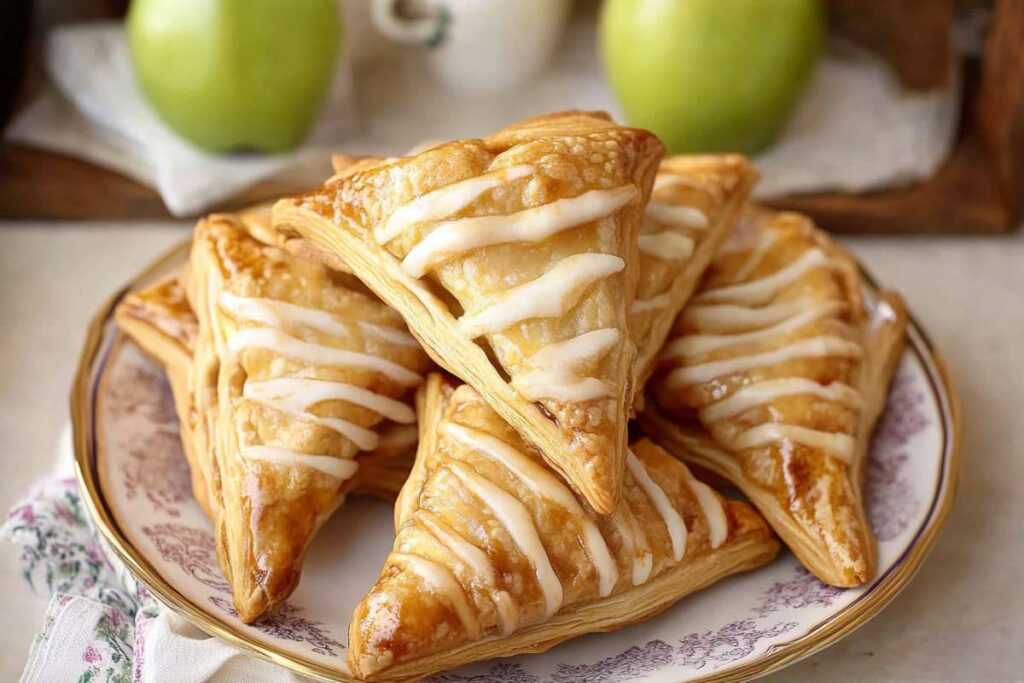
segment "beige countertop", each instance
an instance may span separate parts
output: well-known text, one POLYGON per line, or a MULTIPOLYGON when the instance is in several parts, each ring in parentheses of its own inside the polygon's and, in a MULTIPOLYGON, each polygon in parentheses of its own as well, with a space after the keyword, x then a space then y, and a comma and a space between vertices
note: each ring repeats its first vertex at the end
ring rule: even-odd
MULTIPOLYGON (((962 398, 964 433, 962 467, 957 501, 933 552, 914 581, 877 618, 831 648, 776 675, 774 680, 969 681, 1024 681, 1024 496, 1019 492, 1024 476, 1024 231, 1005 238, 850 238, 845 240, 884 284, 900 290, 946 359, 962 398)), ((0 460, 0 507, 7 509, 27 491, 30 484, 53 468, 55 444, 67 420, 67 393, 88 319, 106 296, 162 250, 188 233, 185 224, 38 224, 0 224, 0 431, 5 451, 0 460)), ((22 669, 31 638, 40 626, 46 599, 32 595, 19 576, 13 547, 0 545, 0 593, 4 598, 0 628, 0 680, 14 680, 22 669)))

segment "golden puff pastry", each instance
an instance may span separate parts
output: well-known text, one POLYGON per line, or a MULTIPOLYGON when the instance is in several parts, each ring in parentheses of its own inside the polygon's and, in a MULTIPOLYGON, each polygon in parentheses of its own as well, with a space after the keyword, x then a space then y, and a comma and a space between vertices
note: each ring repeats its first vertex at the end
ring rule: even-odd
POLYGON ((692 477, 685 467, 647 439, 635 444, 628 453, 621 499, 611 515, 599 515, 564 483, 539 455, 468 385, 456 386, 435 373, 429 377, 417 400, 422 435, 416 463, 396 507, 397 538, 378 580, 356 609, 349 630, 349 665, 355 676, 371 681, 415 679, 481 659, 544 650, 583 633, 612 630, 652 616, 688 594, 733 573, 755 568, 772 560, 780 548, 764 521, 748 504, 726 500, 692 477))
POLYGON ((866 452, 871 430, 884 405, 888 384, 901 353, 907 321, 899 295, 883 291, 874 304, 866 306, 856 262, 802 215, 751 209, 712 263, 699 290, 677 320, 649 386, 653 398, 641 419, 646 431, 684 459, 726 478, 743 490, 808 569, 828 584, 853 587, 869 581, 874 571, 875 542, 864 513, 862 493, 866 452))
MULTIPOLYGON (((193 423, 197 418, 188 384, 198 323, 181 288, 181 278, 174 278, 136 292, 129 292, 115 310, 115 318, 120 328, 139 345, 142 350, 164 368, 170 384, 179 418, 183 448, 191 471, 194 496, 211 520, 215 517, 210 508, 203 468, 197 460, 201 455, 194 446, 193 423)), ((376 450, 356 455, 360 467, 347 483, 346 491, 354 495, 371 495, 390 502, 396 498, 411 468, 417 444, 417 429, 412 425, 388 421, 379 429, 380 437, 376 450)))
POLYGON ((633 395, 632 371, 636 348, 629 337, 628 314, 637 284, 636 233, 663 148, 651 133, 618 126, 602 114, 566 112, 528 120, 481 140, 464 140, 435 146, 408 158, 376 161, 353 173, 347 170, 315 192, 281 201, 274 208, 274 225, 281 233, 306 237, 318 249, 337 255, 377 294, 400 313, 436 361, 475 387, 520 434, 539 446, 549 463, 601 513, 614 509, 625 468, 626 422, 633 395))
POLYGON ((632 338, 638 349, 635 386, 637 407, 642 407, 643 387, 675 318, 692 293, 714 254, 732 231, 759 176, 744 156, 735 155, 712 155, 698 156, 680 155, 665 159, 660 165, 649 202, 645 208, 638 235, 639 280, 635 299, 631 305, 629 322, 632 338))
POLYGON ((195 232, 187 281, 188 299, 200 322, 190 383, 198 416, 197 442, 210 453, 209 481, 221 567, 232 589, 235 606, 243 622, 256 620, 284 600, 297 584, 306 547, 319 526, 341 502, 358 467, 357 454, 378 449, 385 419, 410 426, 416 418, 406 401, 430 364, 425 354, 404 327, 400 317, 376 299, 350 289, 330 269, 297 259, 283 250, 252 239, 238 219, 221 214, 201 221, 195 232))

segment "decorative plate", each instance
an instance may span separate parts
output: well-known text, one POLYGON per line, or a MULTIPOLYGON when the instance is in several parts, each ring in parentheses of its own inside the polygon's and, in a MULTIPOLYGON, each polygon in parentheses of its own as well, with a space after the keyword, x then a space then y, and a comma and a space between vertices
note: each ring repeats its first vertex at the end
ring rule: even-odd
MULTIPOLYGON (((958 407, 943 364, 916 323, 911 323, 908 342, 871 449, 867 486, 869 517, 879 542, 879 570, 873 582, 863 588, 844 590, 822 585, 787 552, 766 568, 726 580, 687 598, 654 619, 611 633, 590 635, 559 645, 546 653, 485 662, 434 678, 438 681, 485 683, 561 683, 633 680, 733 680, 765 674, 822 649, 867 621, 894 597, 915 574, 933 543, 952 502, 957 471, 958 407)), ((160 601, 216 637, 303 674, 330 680, 351 680, 345 661, 348 618, 363 593, 374 581, 393 540, 392 507, 377 500, 353 499, 333 516, 310 547, 301 584, 283 608, 260 624, 248 626, 238 621, 217 563, 211 526, 192 497, 170 391, 161 370, 118 332, 111 315, 121 291, 99 311, 89 331, 72 395, 77 469, 84 497, 106 546, 160 601)), ((188 247, 182 244, 140 275, 131 287, 143 286, 180 268, 188 247)))

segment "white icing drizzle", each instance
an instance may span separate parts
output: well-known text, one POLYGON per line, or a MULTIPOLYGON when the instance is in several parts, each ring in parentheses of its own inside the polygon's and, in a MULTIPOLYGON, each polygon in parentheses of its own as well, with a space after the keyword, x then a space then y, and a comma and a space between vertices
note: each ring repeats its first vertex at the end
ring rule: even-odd
POLYGON ((797 314, 813 303, 805 298, 796 300, 780 302, 759 308, 750 308, 733 304, 703 305, 696 304, 687 306, 681 314, 681 320, 696 326, 708 332, 715 333, 739 332, 775 324, 797 314))
POLYGON ((365 451, 377 448, 378 444, 378 436, 375 432, 340 418, 318 416, 307 411, 313 405, 300 396, 295 396, 274 398, 249 390, 250 383, 246 383, 243 389, 243 397, 259 404, 292 416, 300 420, 312 423, 333 430, 351 441, 361 450, 365 451))
POLYGON ((855 449, 855 440, 847 434, 826 432, 795 425, 767 422, 748 429, 736 437, 730 445, 737 450, 759 447, 780 441, 789 441, 829 452, 848 464, 852 462, 855 449))
POLYGON ((380 244, 385 244, 413 225, 421 222, 441 220, 463 209, 486 192, 503 184, 523 178, 533 173, 533 168, 527 164, 495 170, 487 174, 450 184, 422 195, 411 202, 396 209, 385 223, 374 228, 374 238, 380 244))
POLYGON ((614 389, 608 382, 592 377, 578 377, 578 367, 585 361, 598 360, 610 351, 619 340, 620 332, 610 327, 590 331, 571 339, 546 345, 534 353, 526 362, 532 369, 514 379, 512 385, 528 400, 535 401, 544 398, 566 401, 585 401, 611 395, 614 389))
POLYGON ((379 357, 367 354, 335 348, 311 342, 304 341, 273 328, 248 328, 233 332, 228 339, 228 348, 231 353, 238 353, 247 349, 267 349, 297 360, 318 365, 339 366, 374 370, 405 386, 412 386, 422 382, 422 376, 400 365, 379 357))
POLYGON ((728 538, 728 521, 722 501, 718 497, 710 487, 698 480, 687 470, 687 484, 695 496, 709 527, 709 541, 712 548, 716 549, 728 538))
POLYGON ((652 193, 671 187, 695 187, 694 183, 687 177, 676 173, 669 172, 667 173, 661 173, 657 174, 653 185, 652 193))
POLYGON ((847 385, 840 382, 834 382, 826 386, 810 379, 794 377, 768 380, 744 386, 740 388, 728 397, 705 407, 700 410, 701 418, 708 422, 712 422, 741 414, 748 410, 785 396, 808 394, 814 395, 826 400, 844 404, 854 408, 859 408, 862 402, 859 392, 847 385))
MULTIPOLYGON (((832 356, 860 358, 864 352, 859 344, 837 335, 849 332, 851 328, 840 317, 847 305, 840 301, 803 299, 773 303, 762 308, 748 308, 771 302, 774 297, 814 269, 832 266, 823 249, 812 248, 777 271, 751 281, 744 281, 759 267, 768 251, 778 238, 775 233, 762 231, 729 285, 707 291, 694 298, 698 303, 683 314, 684 322, 695 324, 700 333, 682 336, 665 347, 663 357, 691 360, 719 351, 784 339, 820 320, 832 322, 824 334, 787 343, 773 350, 700 363, 675 369, 667 376, 668 387, 674 390, 690 384, 707 382, 760 367, 772 366, 795 359, 832 356)), ((855 389, 840 382, 823 385, 808 378, 786 377, 764 380, 739 387, 733 394, 701 408, 700 417, 706 423, 731 418, 785 396, 806 394, 854 408, 860 408, 861 398, 855 389)), ((733 450, 743 450, 783 443, 796 443, 827 452, 849 463, 854 456, 855 440, 849 435, 776 422, 766 422, 746 429, 728 443, 733 450)))
POLYGON ((744 282, 750 275, 760 264, 770 248, 774 245, 778 238, 778 233, 771 231, 763 231, 758 231, 758 238, 755 245, 744 262, 730 280, 734 283, 744 282))
POLYGON ((653 556, 647 543, 646 536, 641 544, 634 529, 642 534, 644 532, 626 519, 622 510, 624 503, 611 514, 611 519, 623 541, 623 553, 632 558, 631 582, 633 586, 641 585, 649 579, 653 566, 653 556))
MULTIPOLYGON (((352 336, 352 330, 349 324, 328 311, 302 306, 284 301, 266 298, 243 297, 224 291, 219 296, 219 306, 237 318, 281 329, 287 325, 300 325, 328 335, 347 338, 352 336)), ((414 347, 420 346, 411 335, 402 330, 359 320, 355 323, 364 334, 398 345, 414 347)))
POLYGON ((754 306, 764 304, 777 294, 781 289, 796 281, 808 272, 818 267, 827 267, 831 264, 822 249, 814 248, 807 251, 791 263, 767 276, 751 281, 708 290, 694 297, 693 301, 697 303, 727 303, 753 305, 754 306))
POLYGON ((470 567, 475 579, 481 581, 490 592, 490 596, 494 604, 499 623, 499 627, 504 635, 512 633, 518 626, 518 614, 511 596, 506 591, 498 589, 496 571, 493 564, 485 552, 465 539, 430 511, 421 507, 417 513, 417 520, 444 546, 465 564, 470 567))
POLYGON ((681 260, 688 259, 693 253, 695 246, 694 240, 673 230, 666 230, 652 234, 642 234, 638 236, 638 247, 641 253, 647 255, 666 260, 681 260))
POLYGON ((240 448, 240 454, 244 460, 256 460, 287 467, 301 466, 314 469, 343 481, 352 477, 358 469, 358 463, 352 460, 323 455, 311 455, 277 447, 261 445, 251 445, 240 448))
POLYGON ((407 254, 400 265, 410 277, 422 277, 431 268, 469 250, 509 242, 536 242, 567 229, 593 221, 611 214, 632 200, 637 192, 632 186, 622 186, 611 190, 592 190, 575 197, 562 199, 507 215, 493 215, 464 218, 440 223, 407 254))
POLYGON ((518 322, 534 318, 561 317, 577 304, 587 287, 601 279, 625 269, 625 262, 619 257, 601 253, 583 253, 567 257, 558 262, 548 271, 533 281, 508 289, 498 294, 480 311, 462 316, 458 321, 459 328, 465 336, 472 338, 485 334, 499 332, 518 322))
POLYGON ((533 564, 539 588, 544 599, 546 616, 550 617, 557 612, 561 605, 563 597, 562 586, 551 564, 550 559, 540 539, 531 514, 523 504, 499 487, 474 471, 457 463, 450 463, 446 466, 472 493, 488 506, 509 533, 518 548, 533 564))
POLYGON ((632 451, 627 450, 627 468, 637 483, 644 491, 663 519, 670 537, 675 561, 679 562, 685 554, 687 538, 687 531, 684 520, 672 505, 664 490, 653 480, 643 464, 632 451))
POLYGON ((838 337, 821 336, 800 340, 778 349, 763 353, 681 367, 672 370, 667 379, 669 388, 678 388, 682 386, 707 382, 717 378, 757 368, 781 363, 798 358, 840 356, 860 358, 864 352, 858 344, 838 337))
POLYGON ((409 570, 421 578, 431 591, 441 596, 446 603, 455 611, 467 635, 474 639, 480 637, 481 630, 480 625, 471 608, 461 585, 448 568, 441 564, 415 554, 395 552, 391 554, 390 560, 403 565, 409 570))
POLYGON ((325 380, 304 378, 278 378, 262 381, 246 381, 243 390, 243 396, 257 400, 286 402, 297 410, 305 410, 322 401, 339 400, 358 405, 373 411, 395 422, 409 424, 415 422, 415 413, 408 405, 402 402, 351 384, 325 380))
POLYGON ((630 313, 633 315, 641 314, 647 312, 664 308, 671 303, 671 294, 667 291, 647 299, 635 299, 631 306, 630 313))
POLYGON ((604 598, 611 593, 618 579, 617 566, 596 525, 585 512, 567 487, 554 475, 539 464, 500 439, 485 432, 455 423, 447 422, 441 426, 441 433, 497 463, 512 474, 537 495, 562 507, 580 524, 583 542, 593 563, 599 579, 599 595, 604 598))
POLYGON ((675 205, 651 201, 645 209, 645 216, 663 224, 678 225, 693 229, 706 229, 709 225, 708 216, 702 211, 695 207, 675 205))
POLYGON ((418 427, 414 424, 399 424, 397 425, 389 425, 379 436, 377 450, 381 451, 396 452, 410 447, 414 445, 418 442, 418 427))
POLYGON ((375 337, 382 341, 412 348, 420 348, 419 342, 410 334, 404 330, 388 326, 363 321, 359 321, 358 325, 365 335, 375 337))
POLYGON ((664 353, 669 357, 682 357, 686 358, 698 356, 725 348, 762 342, 775 336, 792 332, 823 318, 834 316, 845 309, 845 304, 838 301, 822 301, 801 311, 795 315, 766 328, 743 333, 722 335, 702 334, 687 335, 674 340, 666 347, 664 353))

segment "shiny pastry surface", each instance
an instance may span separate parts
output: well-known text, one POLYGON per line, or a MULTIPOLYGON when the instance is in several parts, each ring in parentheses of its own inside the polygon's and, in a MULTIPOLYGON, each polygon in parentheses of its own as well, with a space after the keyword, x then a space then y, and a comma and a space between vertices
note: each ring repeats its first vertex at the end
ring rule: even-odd
POLYGON ((882 397, 903 340, 902 307, 896 297, 882 299, 892 316, 880 319, 888 344, 869 359, 872 335, 878 333, 865 306, 855 262, 803 216, 752 209, 709 267, 700 289, 680 315, 662 352, 650 387, 660 410, 683 421, 696 417, 721 450, 707 449, 719 459, 717 471, 741 486, 774 523, 777 531, 823 581, 842 586, 860 585, 873 575, 874 541, 863 513, 861 471, 869 433, 879 408, 866 404, 866 395, 882 397))
POLYGON ((568 112, 524 121, 485 139, 459 141, 435 146, 408 158, 377 161, 346 169, 318 191, 276 204, 273 222, 285 233, 291 230, 344 260, 358 277, 399 312, 439 363, 474 386, 513 426, 541 448, 552 465, 599 510, 610 511, 617 499, 624 470, 627 414, 633 396, 631 374, 636 350, 629 336, 628 313, 636 289, 636 232, 663 148, 650 133, 618 126, 602 115, 568 112))
POLYGON ((660 164, 650 199, 644 210, 638 233, 638 281, 636 297, 631 305, 629 322, 631 335, 637 349, 635 390, 641 397, 644 383, 678 313, 691 295, 713 255, 732 231, 758 175, 744 157, 736 155, 713 155, 695 156, 681 155, 667 158, 660 164))
POLYGON ((232 588, 235 605, 243 621, 254 621, 281 602, 296 585, 306 544, 328 515, 337 507, 358 467, 355 455, 377 449, 384 420, 412 424, 415 416, 406 401, 430 362, 395 313, 375 299, 344 287, 333 272, 252 239, 234 216, 214 216, 199 223, 194 239, 188 281, 188 299, 200 322, 192 375, 192 389, 198 416, 197 437, 213 456, 209 480, 219 514, 215 522, 221 566, 232 588))
POLYGON ((471 388, 432 374, 420 394, 418 404, 422 434, 416 463, 396 507, 397 539, 377 582, 357 608, 350 625, 349 662, 354 674, 373 681, 421 677, 479 659, 544 649, 585 632, 610 630, 654 614, 690 592, 737 571, 757 567, 773 558, 779 548, 762 519, 747 504, 725 500, 691 476, 686 467, 649 441, 640 441, 628 451, 622 498, 611 515, 599 515, 546 465, 538 450, 530 446, 471 388))

